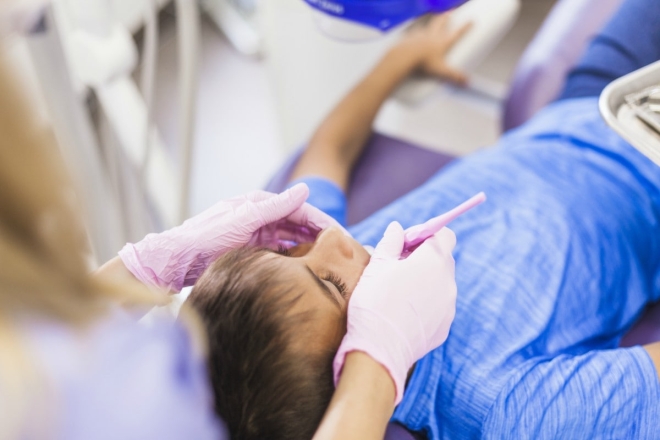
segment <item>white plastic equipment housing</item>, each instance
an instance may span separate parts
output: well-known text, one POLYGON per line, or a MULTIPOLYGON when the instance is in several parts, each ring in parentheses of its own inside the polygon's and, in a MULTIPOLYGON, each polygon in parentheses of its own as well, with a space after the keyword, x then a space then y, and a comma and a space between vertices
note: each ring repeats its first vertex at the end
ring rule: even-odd
MULTIPOLYGON (((509 31, 517 19, 520 11, 520 0, 470 0, 452 12, 451 22, 452 28, 458 28, 467 23, 472 23, 472 27, 464 37, 451 49, 446 58, 448 65, 464 72, 469 75, 486 58, 509 31)), ((407 104, 417 104, 436 90, 440 81, 434 78, 422 77, 414 77, 409 79, 401 85, 395 94, 395 98, 407 104)), ((483 82, 475 81, 467 86, 487 95, 496 95, 500 92, 491 92, 488 87, 480 87, 483 82)))
POLYGON ((375 28, 335 17, 321 12, 315 9, 310 9, 314 21, 318 29, 325 35, 330 38, 344 42, 366 42, 381 38, 387 34, 375 28))

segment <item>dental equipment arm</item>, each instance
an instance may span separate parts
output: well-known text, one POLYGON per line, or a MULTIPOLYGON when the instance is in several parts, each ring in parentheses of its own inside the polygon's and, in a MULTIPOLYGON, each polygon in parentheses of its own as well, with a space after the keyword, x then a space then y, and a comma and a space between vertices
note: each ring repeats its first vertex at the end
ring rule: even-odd
POLYGON ((426 25, 414 28, 395 46, 391 49, 366 78, 361 81, 335 108, 319 127, 314 135, 291 176, 292 180, 308 175, 316 175, 332 180, 345 190, 347 187, 351 169, 370 135, 373 122, 382 104, 405 78, 414 71, 419 69, 429 74, 447 79, 460 84, 466 80, 461 73, 450 68, 444 61, 444 57, 449 50, 467 30, 468 25, 456 30, 449 30, 448 24, 449 14, 433 17, 426 25))
POLYGON ((114 259, 100 269, 99 274, 104 275, 127 276, 122 266, 143 284, 175 292, 193 284, 211 262, 232 249, 249 244, 264 247, 275 247, 284 242, 291 241, 301 243, 312 241, 321 230, 331 226, 340 226, 333 219, 305 202, 310 192, 305 184, 295 186, 279 195, 258 191, 220 202, 202 213, 186 221, 182 225, 159 234, 150 234, 136 244, 127 244, 119 253, 120 262, 114 259))
POLYGON ((342 374, 332 399, 319 428, 312 440, 383 440, 386 426, 394 410, 395 388, 390 376, 385 368, 372 358, 361 352, 352 352, 347 355, 342 374))

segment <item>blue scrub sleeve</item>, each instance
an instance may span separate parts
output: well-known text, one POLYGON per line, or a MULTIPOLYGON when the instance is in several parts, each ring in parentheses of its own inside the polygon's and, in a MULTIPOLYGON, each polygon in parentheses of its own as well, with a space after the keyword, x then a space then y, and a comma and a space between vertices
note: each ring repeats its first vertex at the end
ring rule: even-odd
POLYGON ((347 222, 347 201, 346 196, 340 187, 333 182, 327 179, 319 177, 310 177, 301 178, 294 181, 287 186, 287 189, 299 183, 306 183, 310 190, 310 195, 307 201, 309 204, 319 209, 330 216, 345 227, 347 222))
POLYGON ((637 347, 630 349, 595 351, 579 356, 561 356, 550 359, 530 360, 509 382, 492 406, 484 423, 483 439, 510 439, 533 438, 538 440, 549 439, 643 439, 658 438, 658 421, 660 417, 660 387, 656 371, 650 358, 643 348, 637 347))

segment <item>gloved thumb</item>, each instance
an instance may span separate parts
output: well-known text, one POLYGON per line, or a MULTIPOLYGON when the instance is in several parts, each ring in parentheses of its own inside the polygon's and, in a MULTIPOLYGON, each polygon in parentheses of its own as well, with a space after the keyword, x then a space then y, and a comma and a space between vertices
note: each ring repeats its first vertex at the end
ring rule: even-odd
POLYGON ((265 225, 278 221, 290 215, 304 204, 309 195, 309 188, 303 183, 294 186, 286 191, 262 201, 256 203, 255 205, 258 212, 265 225))
POLYGON ((386 260, 395 259, 399 259, 403 251, 405 240, 405 236, 403 228, 397 221, 390 223, 386 230, 383 237, 376 247, 372 256, 372 260, 377 259, 386 260))

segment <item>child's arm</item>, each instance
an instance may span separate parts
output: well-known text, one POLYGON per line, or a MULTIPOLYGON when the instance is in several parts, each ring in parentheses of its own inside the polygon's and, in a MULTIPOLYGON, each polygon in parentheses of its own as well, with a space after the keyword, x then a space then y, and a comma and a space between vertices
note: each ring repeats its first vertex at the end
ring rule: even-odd
POLYGON ((465 82, 464 75, 446 65, 444 58, 449 50, 470 27, 466 26, 454 31, 449 29, 448 14, 432 17, 425 25, 411 29, 403 39, 387 53, 367 77, 362 80, 337 106, 322 123, 315 133, 292 174, 292 180, 311 175, 328 178, 346 191, 351 171, 371 133, 372 124, 381 106, 402 80, 416 70, 461 84, 465 82))
POLYGON ((646 350, 654 364, 656 370, 659 378, 660 378, 660 342, 656 342, 642 347, 646 350))

